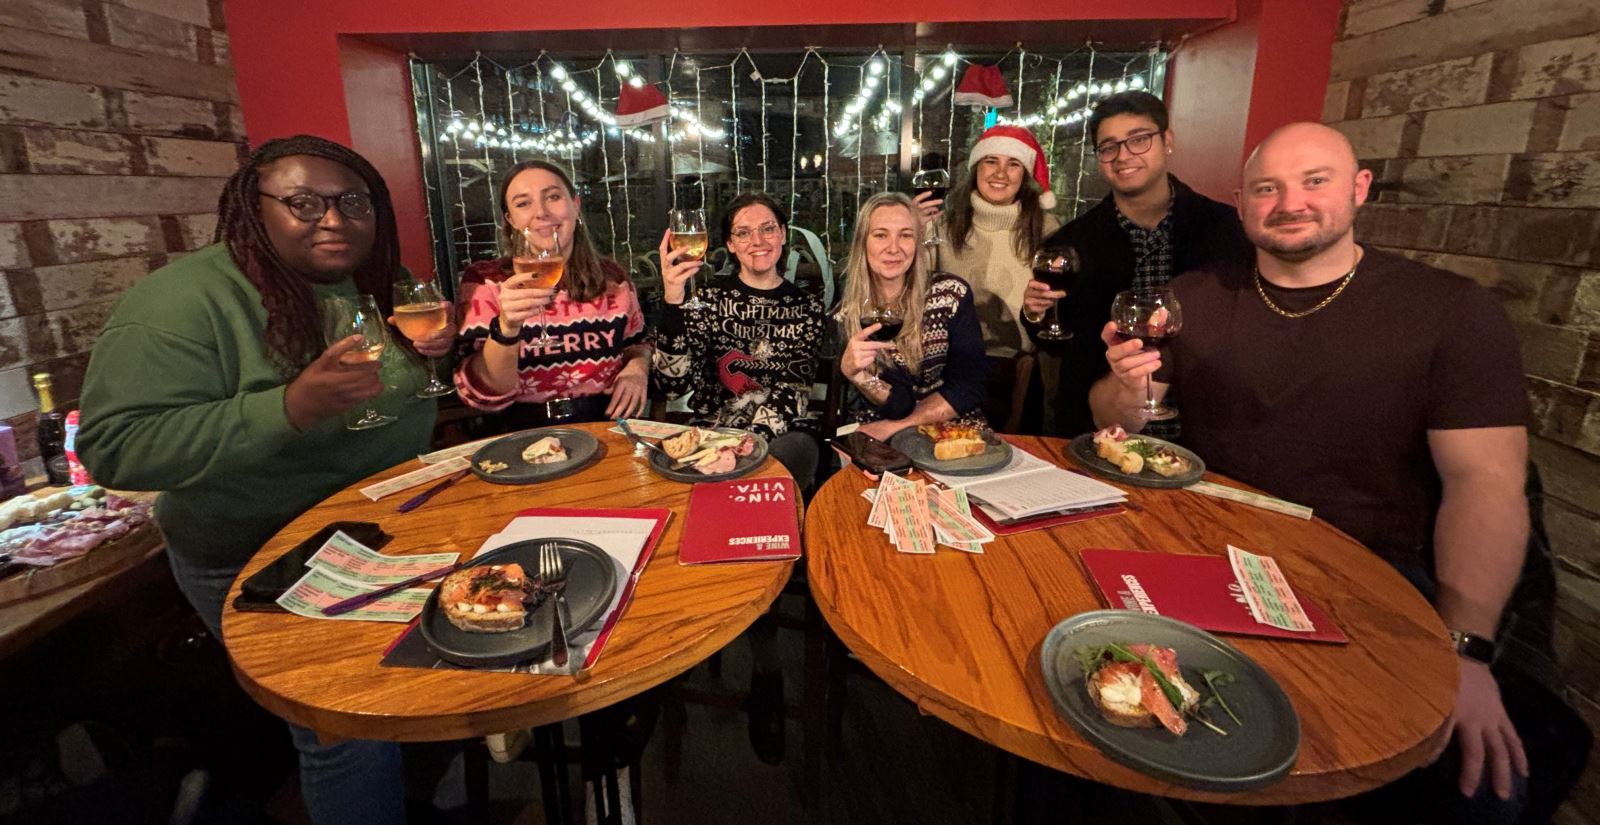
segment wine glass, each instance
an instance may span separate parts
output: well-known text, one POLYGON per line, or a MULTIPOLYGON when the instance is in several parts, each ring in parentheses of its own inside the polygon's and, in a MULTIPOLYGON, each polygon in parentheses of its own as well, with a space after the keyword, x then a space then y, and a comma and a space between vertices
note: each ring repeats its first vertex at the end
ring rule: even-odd
MULTIPOLYGON (((1070 247, 1040 248, 1033 257, 1032 268, 1034 278, 1056 291, 1071 291, 1077 279, 1079 267, 1078 254, 1070 247)), ((1073 333, 1060 325, 1058 302, 1051 305, 1047 313, 1047 322, 1038 333, 1039 339, 1053 341, 1065 341, 1073 338, 1073 333)))
MULTIPOLYGON (((706 255, 708 244, 705 215, 703 209, 674 209, 668 214, 671 234, 669 244, 672 251, 685 250, 686 259, 703 261, 706 255)), ((689 278, 690 296, 682 305, 683 309, 705 309, 710 305, 701 300, 694 274, 689 278)))
MULTIPOLYGON (((526 288, 557 289, 564 275, 566 261, 562 253, 559 228, 554 226, 539 228, 529 226, 510 233, 510 249, 514 275, 533 274, 526 288)), ((540 314, 540 335, 536 340, 542 349, 550 347, 555 341, 547 332, 547 307, 540 314)))
MULTIPOLYGON (((395 325, 401 333, 414 342, 438 332, 448 326, 450 306, 444 299, 435 282, 407 279, 393 285, 395 325)), ((437 374, 436 359, 431 356, 427 358, 429 382, 415 394, 420 398, 436 398, 455 392, 453 386, 441 382, 437 374)))
MULTIPOLYGON (((362 337, 356 346, 341 355, 341 363, 350 364, 380 360, 387 343, 387 323, 373 296, 363 294, 353 298, 331 297, 323 303, 326 341, 331 345, 353 335, 362 337)), ((369 400, 362 416, 346 425, 350 430, 362 430, 386 425, 396 420, 395 416, 378 413, 369 400)))
MULTIPOLYGON (((911 178, 911 185, 916 195, 930 193, 936 198, 942 201, 947 197, 950 181, 949 172, 944 169, 934 169, 930 170, 920 170, 911 178)), ((923 244, 927 246, 937 246, 941 241, 938 220, 928 220, 923 244)))
MULTIPOLYGON (((875 324, 881 325, 877 331, 869 335, 868 340, 879 342, 893 342, 898 336, 904 324, 904 315, 898 307, 886 302, 879 302, 870 295, 863 305, 860 320, 861 327, 864 329, 875 324)), ((868 386, 876 389, 884 386, 875 365, 874 369, 866 382, 868 386)), ((880 350, 880 355, 888 350, 880 350)))
MULTIPOLYGON (((1182 313, 1180 304, 1170 288, 1160 287, 1129 290, 1117 294, 1111 308, 1111 320, 1116 324, 1117 332, 1126 339, 1139 339, 1147 350, 1154 349, 1178 334, 1182 326, 1182 313)), ((1152 421, 1167 420, 1178 416, 1177 410, 1154 401, 1151 376, 1146 377, 1146 400, 1142 410, 1146 418, 1152 421)))

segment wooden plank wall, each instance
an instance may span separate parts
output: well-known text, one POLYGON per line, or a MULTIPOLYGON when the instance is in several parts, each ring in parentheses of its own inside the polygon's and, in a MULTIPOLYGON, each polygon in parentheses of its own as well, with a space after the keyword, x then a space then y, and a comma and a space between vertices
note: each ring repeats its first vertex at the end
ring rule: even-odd
POLYGON ((210 242, 220 187, 244 156, 245 140, 220 0, 7 0, 0 4, 0 298, 0 419, 18 429, 18 444, 25 458, 37 458, 33 429, 36 404, 27 376, 41 369, 53 373, 58 401, 72 402, 77 397, 90 348, 117 295, 157 266, 210 242))

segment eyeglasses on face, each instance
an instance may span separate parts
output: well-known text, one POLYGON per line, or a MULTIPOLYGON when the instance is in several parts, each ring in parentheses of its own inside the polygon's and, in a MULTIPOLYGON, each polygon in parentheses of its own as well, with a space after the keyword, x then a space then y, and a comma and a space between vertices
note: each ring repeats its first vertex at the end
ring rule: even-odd
POLYGON ((733 231, 729 234, 733 241, 742 244, 750 242, 758 235, 763 239, 770 240, 780 236, 783 227, 776 223, 769 222, 754 229, 742 228, 733 231))
POLYGON ((326 196, 309 193, 298 193, 287 196, 274 196, 263 192, 262 196, 282 203, 296 219, 308 223, 319 222, 330 208, 336 208, 343 217, 355 220, 367 218, 373 213, 373 202, 369 193, 357 191, 349 191, 333 196, 326 196))
POLYGON ((1098 159, 1103 162, 1113 161, 1120 153, 1121 148, 1125 145, 1130 155, 1140 155, 1148 152, 1159 132, 1146 132, 1133 135, 1119 141, 1107 141, 1096 146, 1095 152, 1098 159))

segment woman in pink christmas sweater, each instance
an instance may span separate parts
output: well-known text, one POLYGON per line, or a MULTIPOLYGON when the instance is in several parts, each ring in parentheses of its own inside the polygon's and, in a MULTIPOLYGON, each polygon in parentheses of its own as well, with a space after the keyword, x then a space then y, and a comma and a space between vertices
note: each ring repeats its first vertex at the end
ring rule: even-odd
POLYGON ((504 257, 472 264, 461 277, 460 304, 463 309, 455 383, 464 402, 475 408, 504 413, 503 430, 521 429, 549 424, 638 416, 646 409, 650 355, 644 318, 634 289, 623 267, 597 253, 580 219, 580 202, 569 177, 559 166, 533 159, 515 165, 502 183, 500 197, 507 239, 553 248, 557 239, 563 270, 560 283, 550 288, 536 287, 538 272, 514 273, 511 242, 504 257))

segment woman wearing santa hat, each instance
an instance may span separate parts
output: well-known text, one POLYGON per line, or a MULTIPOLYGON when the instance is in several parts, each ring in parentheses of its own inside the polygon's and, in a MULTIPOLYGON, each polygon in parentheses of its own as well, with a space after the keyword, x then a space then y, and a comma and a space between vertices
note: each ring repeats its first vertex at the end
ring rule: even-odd
MULTIPOLYGON (((984 412, 995 427, 1012 432, 1036 429, 1038 423, 1022 421, 1023 400, 1036 372, 1034 348, 1023 327, 1021 315, 1027 284, 1032 277, 1030 263, 1043 238, 1060 227, 1060 221, 1047 211, 1055 206, 1046 159, 1035 137, 1021 126, 999 125, 986 130, 968 154, 969 173, 959 179, 945 205, 939 250, 939 268, 963 278, 970 284, 989 364, 984 412)), ((926 213, 928 198, 921 198, 926 213)))

